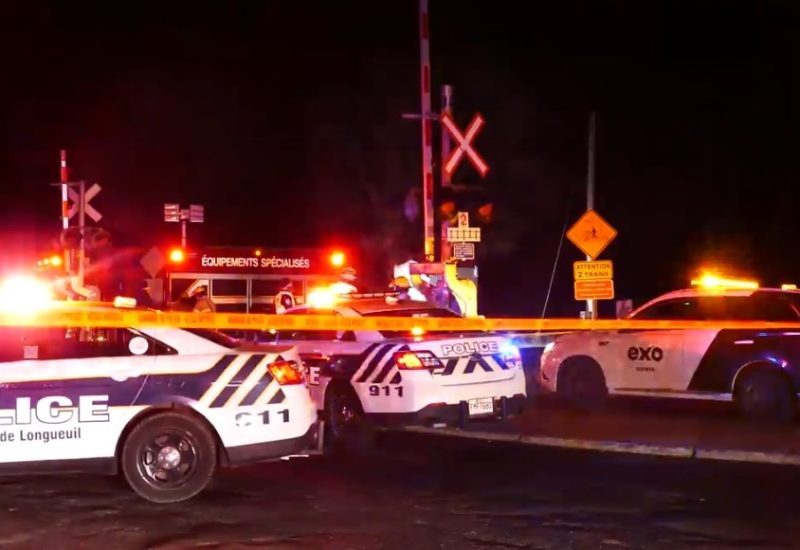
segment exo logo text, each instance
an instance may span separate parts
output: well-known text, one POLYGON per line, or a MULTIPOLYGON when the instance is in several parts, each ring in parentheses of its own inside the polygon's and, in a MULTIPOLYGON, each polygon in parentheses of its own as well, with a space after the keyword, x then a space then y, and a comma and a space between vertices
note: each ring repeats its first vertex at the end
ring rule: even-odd
POLYGON ((650 347, 632 346, 628 348, 627 353, 628 359, 632 361, 651 361, 660 362, 664 356, 663 350, 659 347, 656 346, 650 347))

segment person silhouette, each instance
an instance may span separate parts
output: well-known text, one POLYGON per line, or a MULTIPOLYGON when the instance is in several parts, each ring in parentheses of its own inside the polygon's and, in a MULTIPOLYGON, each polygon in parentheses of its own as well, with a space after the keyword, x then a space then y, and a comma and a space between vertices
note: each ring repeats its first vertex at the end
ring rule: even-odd
POLYGON ((286 278, 280 281, 280 289, 274 299, 275 313, 280 314, 295 306, 295 299, 293 293, 293 285, 290 279, 286 278))

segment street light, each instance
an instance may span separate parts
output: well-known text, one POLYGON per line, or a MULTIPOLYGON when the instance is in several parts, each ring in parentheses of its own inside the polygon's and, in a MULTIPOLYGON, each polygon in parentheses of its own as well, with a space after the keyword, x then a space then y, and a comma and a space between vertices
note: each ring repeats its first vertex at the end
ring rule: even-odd
POLYGON ((197 223, 204 223, 204 209, 203 205, 192 205, 187 209, 181 209, 179 204, 172 203, 164 204, 164 222, 181 222, 181 248, 185 250, 187 246, 187 237, 186 222, 197 223))

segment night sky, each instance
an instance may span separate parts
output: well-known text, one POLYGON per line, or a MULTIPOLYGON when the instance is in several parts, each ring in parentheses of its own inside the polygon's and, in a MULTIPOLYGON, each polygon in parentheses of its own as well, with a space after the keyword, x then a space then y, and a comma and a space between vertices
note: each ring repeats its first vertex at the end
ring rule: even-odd
MULTIPOLYGON (((206 224, 189 228, 192 243, 212 245, 312 246, 345 243, 358 252, 363 277, 379 284, 388 280, 390 262, 421 257, 422 221, 405 218, 403 204, 409 190, 420 185, 420 123, 402 119, 402 114, 419 110, 417 3, 413 0, 376 2, 206 2, 4 3, 0 34, 0 190, 5 268, 33 250, 44 251, 59 231, 58 163, 58 149, 68 148, 73 178, 99 183, 105 188, 94 202, 119 247, 176 243, 179 228, 162 222, 163 202, 205 204, 206 224)), ((586 131, 589 112, 597 110, 597 209, 620 233, 602 257, 615 260, 617 295, 640 301, 687 283, 692 270, 703 264, 723 265, 767 283, 800 282, 800 258, 794 241, 800 230, 798 78, 800 9, 795 2, 631 2, 475 2, 431 0, 433 83, 454 85, 456 119, 463 127, 478 110, 488 122, 475 144, 492 168, 484 182, 464 163, 455 181, 485 187, 495 204, 494 221, 485 227, 480 253, 482 311, 488 314, 540 315, 564 224, 574 222, 585 207, 586 131)), ((576 316, 581 305, 572 299, 571 262, 582 257, 572 244, 564 242, 547 314, 576 316)), ((600 313, 610 316, 613 304, 605 303, 600 313)))

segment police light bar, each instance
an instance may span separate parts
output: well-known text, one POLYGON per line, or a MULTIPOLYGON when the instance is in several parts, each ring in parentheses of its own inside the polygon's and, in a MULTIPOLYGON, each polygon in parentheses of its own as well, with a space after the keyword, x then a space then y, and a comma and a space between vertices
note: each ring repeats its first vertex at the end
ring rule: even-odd
POLYGON ((118 296, 114 298, 113 305, 117 308, 135 308, 137 304, 136 298, 128 297, 118 296))
POLYGON ((337 295, 328 288, 322 287, 311 289, 306 299, 307 305, 312 308, 323 309, 331 309, 336 303, 337 299, 337 295))
POLYGON ((755 281, 732 279, 723 278, 709 273, 705 273, 698 279, 690 281, 692 285, 708 289, 759 289, 759 284, 755 281))
POLYGON ((348 299, 371 299, 382 298, 399 297, 401 293, 397 292, 378 292, 374 293, 350 293, 343 296, 343 298, 348 299))

